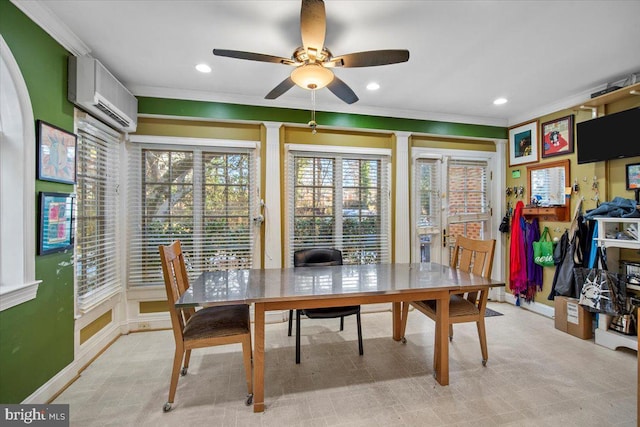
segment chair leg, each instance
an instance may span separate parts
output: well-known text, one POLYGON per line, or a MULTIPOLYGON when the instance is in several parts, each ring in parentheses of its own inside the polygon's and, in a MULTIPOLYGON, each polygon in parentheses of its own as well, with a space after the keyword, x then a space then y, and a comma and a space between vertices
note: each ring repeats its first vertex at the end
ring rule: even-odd
POLYGON ((340 319, 340 331, 343 331, 344 327, 344 316, 341 316, 340 319))
POLYGON ((356 312, 357 320, 357 331, 358 337, 359 351, 359 355, 362 356, 363 354, 363 344, 362 335, 361 320, 361 316, 360 312, 356 312))
POLYGON ((449 337, 450 343, 453 339, 453 325, 451 322, 449 325, 449 337))
POLYGON ((170 382, 169 396, 167 402, 163 408, 165 412, 169 411, 171 408, 171 404, 174 402, 179 376, 184 355, 184 348, 181 346, 176 346, 173 365, 170 382))
POLYGON ((182 376, 186 375, 188 370, 190 359, 191 354, 191 350, 190 349, 185 351, 183 366, 181 373, 182 376))
POLYGON ((291 336, 292 334, 293 313, 293 310, 291 309, 289 310, 288 325, 288 336, 291 336))
POLYGON ((250 332, 242 342, 243 352, 243 358, 246 378, 247 386, 247 391, 248 395, 253 395, 253 384, 252 377, 253 379, 252 364, 252 352, 251 335, 250 332))
POLYGON ((296 310, 296 364, 300 364, 300 310, 296 310))
POLYGON ((406 327, 407 323, 408 311, 410 304, 409 302, 402 302, 401 323, 401 328, 400 335, 402 344, 406 344, 406 339, 405 335, 406 327))
POLYGON ((485 327, 484 318, 482 318, 477 322, 477 326, 480 343, 483 360, 482 361, 482 365, 485 366, 488 360, 488 352, 486 338, 486 331, 485 327))

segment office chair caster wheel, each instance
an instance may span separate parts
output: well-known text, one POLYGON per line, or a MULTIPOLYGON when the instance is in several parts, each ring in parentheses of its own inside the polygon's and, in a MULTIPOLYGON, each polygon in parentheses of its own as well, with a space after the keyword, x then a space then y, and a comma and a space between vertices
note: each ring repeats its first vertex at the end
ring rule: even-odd
POLYGON ((402 344, 406 344, 407 342, 406 337, 402 337, 400 341, 401 341, 402 344))
POLYGON ((168 402, 163 405, 163 412, 169 412, 172 408, 172 404, 168 402))
POLYGON ((482 361, 482 366, 485 367, 486 367, 487 363, 487 361, 488 360, 484 359, 482 361))
POLYGON ((246 406, 250 406, 252 404, 253 400, 253 394, 249 394, 246 399, 245 404, 246 406))
POLYGON ((184 367, 183 367, 181 371, 181 376, 185 376, 187 374, 188 368, 184 367))

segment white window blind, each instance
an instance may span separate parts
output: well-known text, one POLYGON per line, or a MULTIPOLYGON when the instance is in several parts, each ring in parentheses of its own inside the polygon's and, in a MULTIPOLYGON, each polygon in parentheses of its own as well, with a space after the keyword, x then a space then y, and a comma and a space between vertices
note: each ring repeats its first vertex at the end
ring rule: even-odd
POLYGON ((182 146, 169 146, 130 144, 129 149, 129 207, 128 223, 130 251, 128 269, 129 286, 159 285, 163 283, 158 247, 180 239, 192 280, 203 270, 251 268, 253 263, 254 227, 253 219, 257 208, 255 149, 182 146))
POLYGON ((118 190, 119 174, 119 145, 122 135, 88 118, 79 118, 77 126, 78 138, 77 183, 76 272, 77 296, 77 307, 80 312, 85 312, 121 289, 120 270, 120 258, 117 247, 119 228, 118 222, 119 212, 118 190))
POLYGON ((288 155, 286 192, 288 201, 287 230, 288 263, 292 263, 293 252, 300 249, 319 247, 333 247, 342 251, 344 264, 389 263, 389 185, 388 156, 290 151, 288 155))
POLYGON ((419 234, 439 234, 441 226, 441 183, 441 159, 418 159, 416 162, 416 175, 415 186, 417 193, 418 201, 417 205, 418 211, 415 216, 419 234))

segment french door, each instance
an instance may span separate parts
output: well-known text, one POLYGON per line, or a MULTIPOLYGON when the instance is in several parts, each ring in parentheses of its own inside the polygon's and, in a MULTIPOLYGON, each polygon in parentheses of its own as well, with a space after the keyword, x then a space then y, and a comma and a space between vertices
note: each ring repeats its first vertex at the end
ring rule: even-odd
POLYGON ((413 171, 413 199, 412 262, 433 262, 448 264, 458 235, 476 239, 486 239, 492 237, 491 222, 491 179, 492 153, 477 152, 464 152, 458 155, 434 154, 425 150, 414 154, 413 171))

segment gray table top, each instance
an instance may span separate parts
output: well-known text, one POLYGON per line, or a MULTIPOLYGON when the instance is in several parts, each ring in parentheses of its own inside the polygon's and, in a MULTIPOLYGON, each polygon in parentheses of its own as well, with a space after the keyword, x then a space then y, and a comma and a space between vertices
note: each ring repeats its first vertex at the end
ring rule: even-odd
POLYGON ((461 290, 477 286, 487 286, 491 287, 504 286, 502 282, 487 279, 434 263, 415 263, 411 264, 379 264, 305 267, 274 269, 253 269, 203 272, 191 285, 175 305, 179 307, 193 307, 206 305, 249 304, 258 302, 291 301, 329 297, 387 294, 397 294, 419 290, 461 290))

